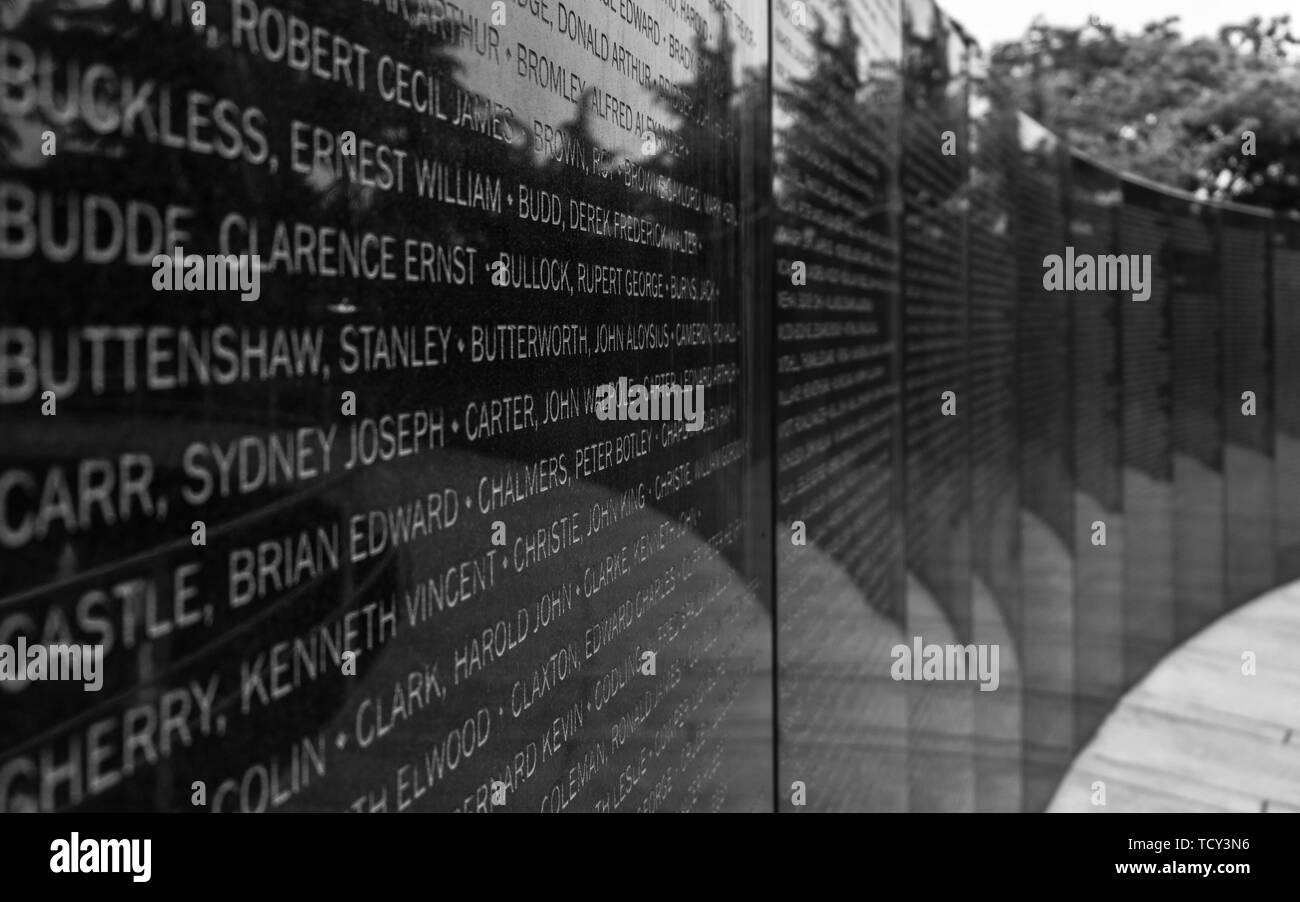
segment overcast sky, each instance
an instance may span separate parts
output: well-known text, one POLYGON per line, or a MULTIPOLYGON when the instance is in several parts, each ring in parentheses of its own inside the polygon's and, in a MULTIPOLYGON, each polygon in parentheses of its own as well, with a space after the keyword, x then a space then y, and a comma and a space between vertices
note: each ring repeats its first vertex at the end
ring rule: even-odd
POLYGON ((1292 13, 1292 31, 1300 37, 1300 0, 1244 0, 1240 3, 1216 0, 1072 0, 937 0, 940 6, 968 29, 983 47, 990 48, 994 43, 1020 37, 1035 17, 1041 12, 1050 24, 1079 25, 1085 23, 1089 14, 1094 14, 1126 31, 1136 31, 1148 22, 1174 15, 1180 15, 1183 34, 1189 37, 1216 34, 1220 26, 1245 20, 1256 14, 1267 20, 1272 15, 1292 13))

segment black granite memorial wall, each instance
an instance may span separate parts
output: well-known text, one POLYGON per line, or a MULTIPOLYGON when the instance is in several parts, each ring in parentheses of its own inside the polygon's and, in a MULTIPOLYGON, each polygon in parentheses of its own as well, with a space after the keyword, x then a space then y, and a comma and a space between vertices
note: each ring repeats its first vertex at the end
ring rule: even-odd
POLYGON ((975 810, 1018 810, 1021 797, 1021 692, 1016 634, 1020 619, 1020 545, 1016 399, 1016 253, 1012 231, 1011 176, 1019 154, 1018 127, 1015 109, 987 76, 987 61, 975 51, 970 58, 970 183, 968 193, 968 372, 971 487, 971 620, 973 641, 999 645, 1001 678, 997 692, 974 692, 975 810))
MULTIPOLYGON (((834 11, 831 4, 809 4, 802 17, 787 5, 774 20, 774 206, 776 259, 777 381, 777 564, 780 787, 802 783, 813 810, 906 809, 906 699, 888 674, 889 650, 900 633, 903 607, 900 482, 897 172, 899 17, 883 3, 853 3, 834 11)), ((783 792, 782 807, 795 808, 795 791, 783 792)))
MULTIPOLYGON (((969 390, 966 188, 970 141, 967 119, 966 45, 957 27, 931 0, 907 0, 903 3, 902 230, 902 397, 904 453, 904 531, 908 573, 906 633, 932 643, 966 643, 971 638, 971 480, 969 390)), ((943 683, 932 686, 909 683, 909 785, 913 810, 969 810, 974 804, 973 700, 968 683, 943 683)))
POLYGON ((1020 441, 1018 451, 1021 540, 1021 617, 1018 633, 1023 692, 1024 803, 1031 808, 1044 806, 1067 763, 1073 743, 1073 647, 1074 529, 1069 402, 1072 373, 1067 292, 1044 288, 1044 260, 1064 254, 1067 245, 1061 166, 1064 151, 1056 138, 1023 116, 1020 121, 1021 158, 1012 178, 1013 231, 1017 272, 1017 401, 1020 441))
POLYGON ((1165 200, 1170 314, 1172 329, 1174 586, 1174 635, 1178 641, 1193 635, 1222 611, 1225 603, 1224 416, 1224 357, 1220 336, 1224 334, 1224 309, 1219 296, 1219 271, 1215 265, 1216 239, 1214 211, 1192 199, 1170 193, 1165 200))
POLYGON ((1170 259, 1166 251, 1167 220, 1162 210, 1164 195, 1148 186, 1126 181, 1122 187, 1124 204, 1119 215, 1119 243, 1126 253, 1150 260, 1150 296, 1141 302, 1130 292, 1129 302, 1121 308, 1121 341, 1124 382, 1123 405, 1123 493, 1125 520, 1124 565, 1124 671, 1127 683, 1149 670, 1174 639, 1174 569, 1172 439, 1173 391, 1170 259))
POLYGON ((767 24, 764 6, 699 11, 689 4, 467 4, 235 0, 209 4, 199 25, 186 2, 37 4, 6 12, 2 269, 5 395, 2 637, 103 643, 107 680, 94 696, 53 683, 21 685, 5 699, 0 746, 0 810, 192 809, 194 784, 205 783, 208 810, 701 811, 772 808, 768 315, 765 255, 767 24), (259 255, 260 295, 154 291, 152 257, 182 253, 259 255), (677 422, 641 410, 635 386, 698 386, 703 404, 677 422), (631 400, 601 418, 600 386, 631 400))
POLYGON ((1253 211, 1222 210, 1219 255, 1224 369, 1226 542, 1225 549, 1226 605, 1231 606, 1249 601, 1275 584, 1274 497, 1274 413, 1277 395, 1273 392, 1272 307, 1269 288, 1273 222, 1253 211), (1252 397, 1254 413, 1244 416, 1252 397))
POLYGON ((220 0, 91 0, 6 5, 0 21, 0 811, 833 811, 1040 810, 1119 697, 1176 645, 1233 607, 1300 573, 1300 224, 1274 214, 1212 203, 1119 173, 1078 154, 1010 105, 960 26, 929 0, 542 2, 220 0), (12 677, 3 658, 17 644, 99 647, 103 686, 12 677), (927 644, 997 649, 993 681, 928 673, 919 659, 927 644))
MULTIPOLYGON (((1076 292, 1069 295, 1070 313, 1072 376, 1073 455, 1075 475, 1073 552, 1076 564, 1074 574, 1075 735, 1085 737, 1097 727, 1122 687, 1122 568, 1125 531, 1121 485, 1121 367, 1119 322, 1123 305, 1131 300, 1119 291, 1076 292)), ((1122 198, 1118 176, 1073 154, 1068 175, 1069 244, 1080 254, 1101 255, 1118 254, 1117 216, 1122 198)))
POLYGON ((1273 233, 1271 293, 1275 358, 1273 390, 1275 399, 1275 537, 1277 549, 1277 581, 1283 583, 1300 578, 1300 367, 1294 363, 1300 359, 1300 305, 1294 302, 1300 295, 1300 223, 1279 220, 1273 233))

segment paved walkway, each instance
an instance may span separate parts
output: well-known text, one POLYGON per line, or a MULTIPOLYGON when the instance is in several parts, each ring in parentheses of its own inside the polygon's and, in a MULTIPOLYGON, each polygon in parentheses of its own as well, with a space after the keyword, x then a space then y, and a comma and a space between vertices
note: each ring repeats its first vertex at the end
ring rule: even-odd
POLYGON ((1167 656, 1119 702, 1090 743, 1075 760, 1048 811, 1171 811, 1300 812, 1300 653, 1300 582, 1275 590, 1221 618, 1167 656), (1101 779, 1106 785, 1106 806, 1093 805, 1093 782, 1101 779), (1242 674, 1243 652, 1255 652, 1256 676, 1242 674))

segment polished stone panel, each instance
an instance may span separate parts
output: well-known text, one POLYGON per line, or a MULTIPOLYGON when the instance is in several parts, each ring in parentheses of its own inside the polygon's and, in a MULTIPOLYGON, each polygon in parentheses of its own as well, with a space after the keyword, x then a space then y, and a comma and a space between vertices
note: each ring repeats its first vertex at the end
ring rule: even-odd
POLYGON ((971 470, 972 640, 999 645, 1001 680, 997 691, 974 693, 976 791, 975 810, 1015 810, 1020 807, 1022 699, 1015 632, 1021 620, 1018 437, 1016 398, 1017 313, 1016 258, 1012 223, 1011 184, 1020 155, 1016 111, 988 82, 986 58, 974 52, 971 57, 970 144, 971 149, 968 232, 969 326, 969 418, 971 470))
POLYGON ((189 809, 199 780, 212 810, 770 810, 773 804, 769 337, 767 11, 761 4, 712 9, 662 2, 617 5, 513 4, 498 22, 485 5, 269 2, 208 3, 205 23, 192 24, 189 4, 131 2, 31 4, 4 13, 7 99, 0 174, 6 363, 22 374, 4 392, 5 539, 0 550, 0 634, 103 643, 107 680, 96 696, 52 682, 17 687, 0 728, 1 809, 189 809), (258 255, 260 296, 247 302, 229 291, 155 292, 151 259, 182 245, 186 253, 258 255), (601 387, 621 382, 699 387, 704 404, 649 418, 635 404, 600 418, 601 387), (53 390, 58 414, 43 417, 41 391, 53 390), (39 150, 47 130, 58 140, 54 156, 39 150))
POLYGON ((809 3, 807 19, 797 20, 792 8, 781 9, 774 19, 774 186, 777 326, 776 539, 780 740, 779 784, 783 808, 793 808, 793 783, 807 787, 807 810, 901 810, 908 806, 905 775, 906 701, 902 685, 889 679, 889 649, 901 639, 904 594, 901 521, 897 194, 900 20, 896 3, 863 1, 836 9, 833 4, 809 3))
MULTIPOLYGON (((967 110, 967 46, 959 27, 930 0, 904 0, 904 113, 902 119, 902 370, 906 556, 909 572, 907 633, 928 642, 964 644, 972 633, 970 400, 967 188, 971 138, 967 110)), ((972 683, 911 684, 910 785, 914 810, 971 810, 975 801, 972 683)))
POLYGON ((1021 523, 1021 590, 1023 600, 1019 636, 1023 682, 1024 805, 1032 810, 1045 806, 1068 761, 1073 742, 1074 648, 1074 540, 1073 487, 1070 469, 1071 419, 1068 403, 1071 374, 1068 294, 1044 289, 1044 258, 1064 254, 1067 241, 1059 141, 1023 115, 1018 129, 1022 155, 1013 180, 1013 229, 1017 258, 1018 398, 1021 523))
POLYGON ((1213 210, 1172 192, 1163 202, 1167 214, 1170 306, 1173 325, 1173 439, 1175 637, 1180 641, 1192 636, 1221 613, 1225 604, 1225 496, 1223 411, 1224 407, 1224 362, 1223 343, 1225 309, 1219 299, 1220 268, 1215 264, 1216 228, 1213 210))
MULTIPOLYGON (((1074 645, 1076 682, 1075 741, 1080 741, 1094 731, 1122 690, 1123 665, 1122 570, 1126 534, 1121 487, 1121 400, 1122 384, 1119 324, 1122 306, 1129 299, 1118 291, 1077 291, 1070 296, 1073 367, 1072 391, 1075 528, 1074 645)), ((1109 255, 1118 253, 1117 217, 1122 198, 1118 176, 1074 154, 1070 157, 1068 206, 1070 244, 1080 254, 1109 255)))
POLYGON ((1175 634, 1172 431, 1173 427, 1172 336, 1167 220, 1162 211, 1162 194, 1145 186, 1125 182, 1119 225, 1119 246, 1126 255, 1148 258, 1150 269, 1150 297, 1143 301, 1134 300, 1135 292, 1125 292, 1128 299, 1121 304, 1122 363, 1124 376, 1123 427, 1123 482, 1125 522, 1124 599, 1124 673, 1126 685, 1144 674, 1171 644, 1175 634))
POLYGON ((1300 296, 1300 223, 1279 220, 1274 231, 1271 260, 1274 337, 1275 490, 1274 507, 1278 583, 1283 583, 1300 578, 1300 306, 1293 301, 1300 296))
POLYGON ((1223 318, 1225 467, 1227 517, 1225 555, 1227 606, 1234 606, 1251 600, 1276 584, 1274 521, 1274 416, 1277 400, 1273 387, 1272 308, 1268 291, 1273 224, 1271 218, 1244 211, 1222 211, 1219 256, 1223 318), (1251 396, 1255 401, 1252 413, 1248 404, 1251 396))

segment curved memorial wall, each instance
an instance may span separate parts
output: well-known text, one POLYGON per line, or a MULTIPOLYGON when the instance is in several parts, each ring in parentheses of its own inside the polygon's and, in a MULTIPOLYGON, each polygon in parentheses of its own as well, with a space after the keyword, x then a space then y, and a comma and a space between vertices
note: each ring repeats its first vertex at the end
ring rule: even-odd
POLYGON ((961 25, 928 0, 830 2, 269 0, 30 2, 0 10, 0 811, 1038 811, 1115 701, 1167 651, 1231 607, 1300 574, 1300 419, 1290 367, 1300 343, 1300 225, 1257 210, 1211 204, 1116 173, 1075 153, 1004 101, 961 25), (953 680, 926 664, 929 646, 968 650, 970 671, 953 680))

